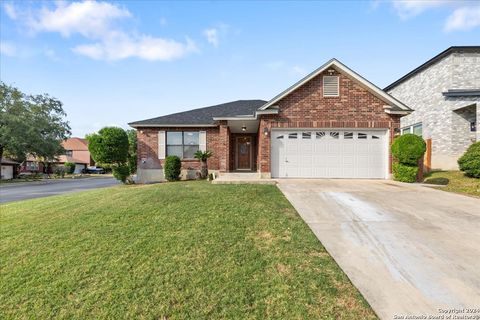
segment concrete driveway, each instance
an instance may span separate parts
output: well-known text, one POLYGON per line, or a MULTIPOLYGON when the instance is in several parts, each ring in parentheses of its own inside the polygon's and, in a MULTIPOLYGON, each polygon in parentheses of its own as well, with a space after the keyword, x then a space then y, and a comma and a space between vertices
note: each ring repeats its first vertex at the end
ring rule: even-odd
MULTIPOLYGON (((398 316, 442 315, 440 308, 480 308, 480 199, 471 198, 421 186, 378 180, 279 180, 278 186, 313 231, 317 237, 382 319, 402 319, 398 316)), ((471 315, 465 310, 456 315, 471 315)))
POLYGON ((99 188, 111 186, 119 184, 117 180, 112 177, 106 176, 98 176, 100 177, 95 177, 76 179, 45 180, 33 182, 27 182, 9 183, 0 185, 0 203, 43 197, 66 193, 76 192, 84 190, 99 188))

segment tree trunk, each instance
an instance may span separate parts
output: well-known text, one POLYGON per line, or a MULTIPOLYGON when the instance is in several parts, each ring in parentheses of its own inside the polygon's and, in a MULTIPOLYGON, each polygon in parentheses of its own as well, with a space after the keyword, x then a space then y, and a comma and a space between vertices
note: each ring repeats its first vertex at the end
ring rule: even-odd
POLYGON ((208 174, 208 170, 207 161, 201 161, 201 175, 202 179, 203 179, 207 178, 208 174))

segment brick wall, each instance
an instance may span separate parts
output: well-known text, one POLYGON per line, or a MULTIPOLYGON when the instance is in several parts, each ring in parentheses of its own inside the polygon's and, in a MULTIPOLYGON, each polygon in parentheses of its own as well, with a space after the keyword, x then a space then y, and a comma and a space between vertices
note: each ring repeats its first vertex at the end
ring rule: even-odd
POLYGON ((390 130, 392 142, 395 127, 399 129, 400 117, 385 113, 383 107, 388 104, 374 95, 356 81, 337 71, 333 74, 339 76, 339 83, 340 93, 339 97, 323 97, 323 88, 322 83, 323 75, 331 75, 326 72, 317 76, 278 102, 280 110, 278 115, 261 116, 258 143, 258 155, 257 159, 260 172, 270 172, 270 134, 266 137, 263 133, 265 126, 270 133, 271 128, 384 128, 390 130))
MULTIPOLYGON (((143 169, 163 169, 164 160, 158 159, 158 131, 206 131, 207 145, 207 149, 213 152, 212 156, 208 161, 208 167, 212 170, 219 170, 219 160, 221 156, 220 151, 220 146, 223 145, 220 140, 219 128, 215 127, 211 128, 203 128, 199 127, 193 128, 174 128, 156 127, 154 128, 137 128, 137 138, 138 142, 137 151, 138 168, 143 169)), ((182 160, 182 169, 200 169, 200 161, 196 160, 182 160)))

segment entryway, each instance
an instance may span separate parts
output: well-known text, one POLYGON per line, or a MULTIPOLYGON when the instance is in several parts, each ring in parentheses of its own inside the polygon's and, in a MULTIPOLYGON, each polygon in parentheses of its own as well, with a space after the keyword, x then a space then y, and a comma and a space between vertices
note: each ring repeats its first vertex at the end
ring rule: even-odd
POLYGON ((240 136, 236 138, 235 166, 236 170, 243 171, 249 171, 253 170, 253 159, 252 140, 252 136, 240 136))

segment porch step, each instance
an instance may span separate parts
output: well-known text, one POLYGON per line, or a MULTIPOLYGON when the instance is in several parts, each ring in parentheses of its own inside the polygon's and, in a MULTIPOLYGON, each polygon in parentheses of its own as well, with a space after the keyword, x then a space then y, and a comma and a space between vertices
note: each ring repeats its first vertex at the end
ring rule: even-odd
POLYGON ((268 185, 276 184, 276 180, 266 179, 261 179, 259 173, 255 172, 230 172, 228 173, 220 173, 219 177, 212 181, 212 184, 270 184, 268 185))

